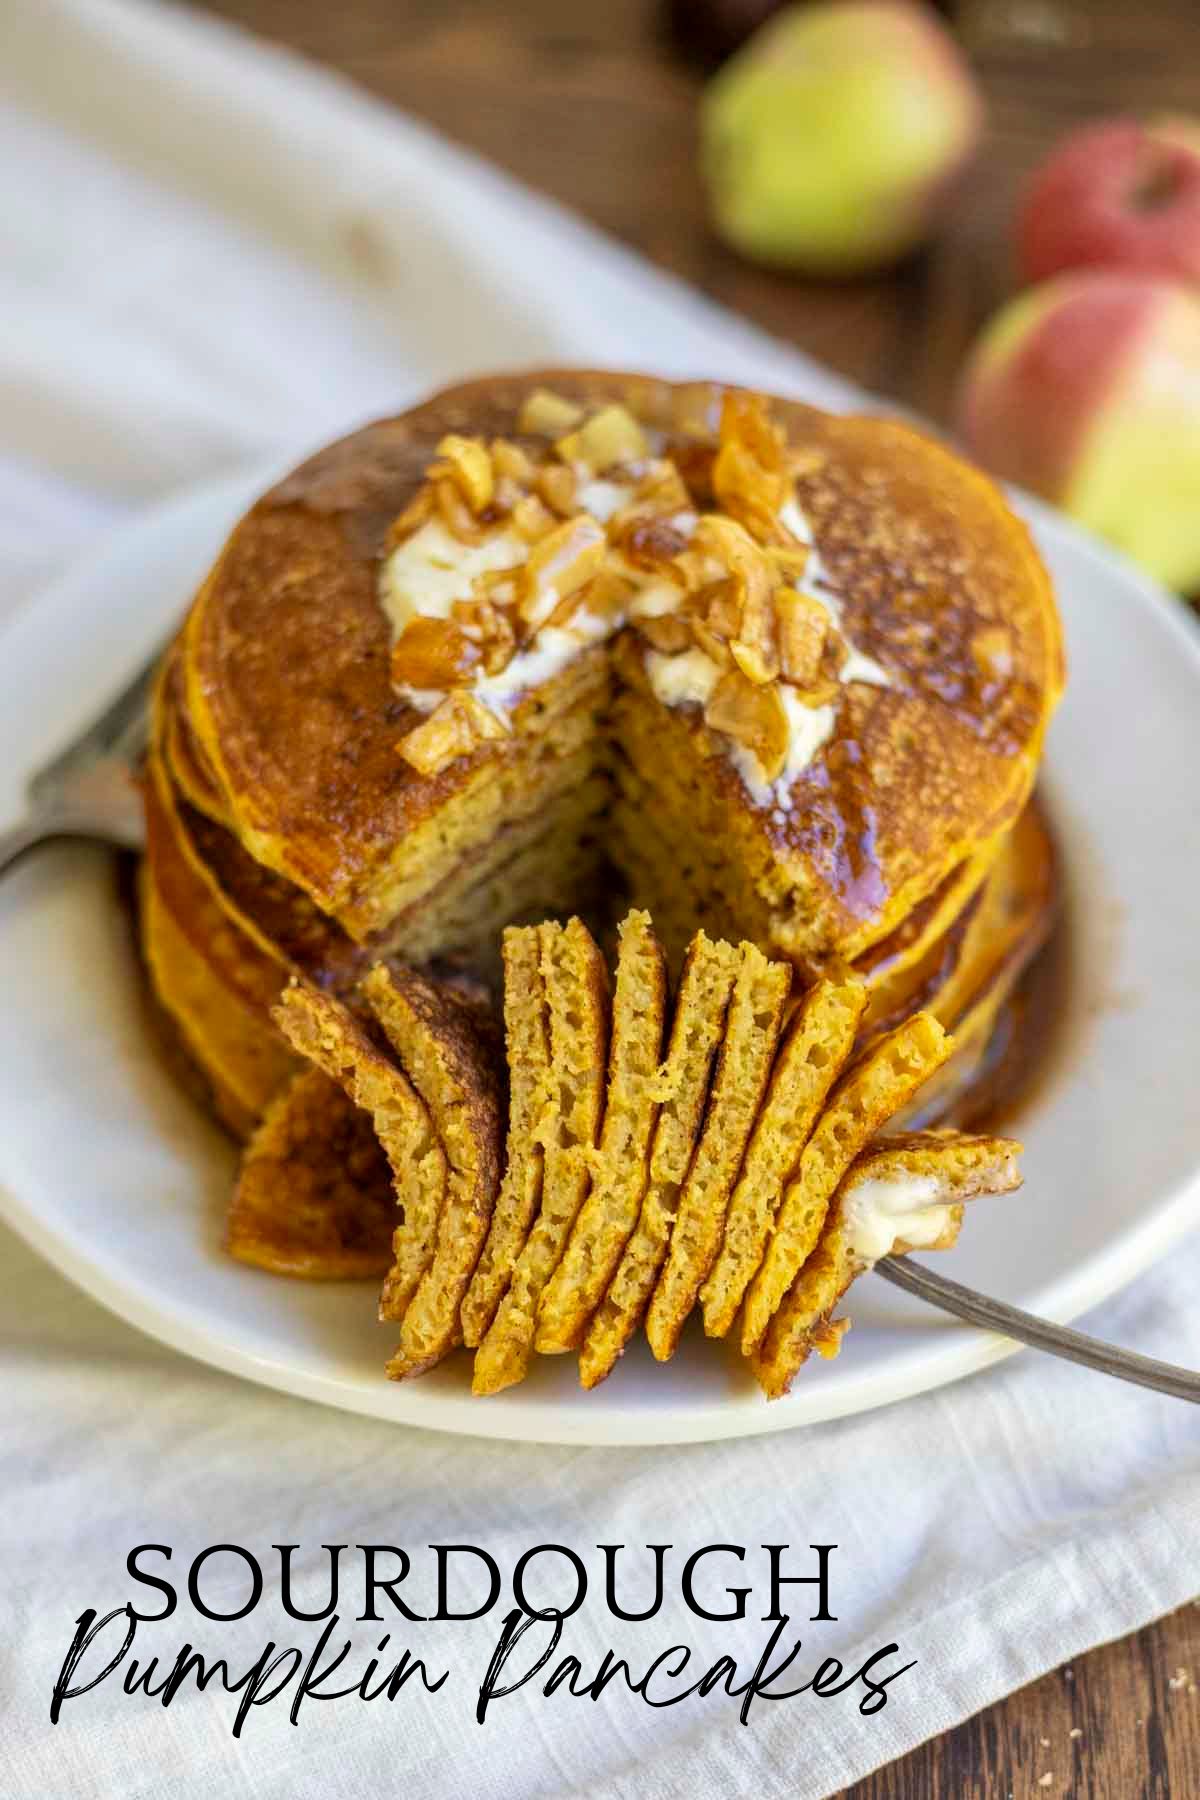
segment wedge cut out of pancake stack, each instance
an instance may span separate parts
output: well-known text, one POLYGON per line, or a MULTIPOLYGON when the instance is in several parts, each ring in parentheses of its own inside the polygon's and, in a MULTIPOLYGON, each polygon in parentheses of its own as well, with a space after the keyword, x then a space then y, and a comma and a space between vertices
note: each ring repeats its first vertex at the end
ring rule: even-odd
POLYGON ((371 1274, 387 1263, 379 1314, 401 1333, 387 1372, 398 1380, 423 1373, 461 1344, 474 1351, 473 1392, 492 1395, 523 1380, 535 1354, 577 1353, 582 1386, 596 1387, 642 1328, 655 1359, 670 1360, 694 1312, 711 1338, 733 1336, 769 1396, 781 1395, 813 1348, 831 1355, 845 1326, 832 1313, 856 1277, 893 1250, 947 1248, 956 1240, 965 1199, 1018 1186, 1016 1143, 944 1130, 880 1136, 952 1055, 953 1042, 929 1014, 919 1013, 854 1053, 867 990, 853 974, 823 978, 795 997, 792 968, 753 947, 694 938, 674 997, 669 993, 665 955, 646 912, 632 911, 619 926, 614 977, 581 921, 509 928, 504 935, 504 1048, 479 994, 393 964, 377 964, 350 1003, 295 980, 275 1011, 284 1038, 309 1065, 272 1106, 246 1151, 228 1225, 233 1254, 284 1273, 371 1274), (386 1218, 399 1219, 388 1248, 386 1218))
POLYGON ((585 1383, 601 1380, 637 1331, 665 1358, 691 1313, 762 1361, 771 1323, 814 1256, 848 1168, 888 1128, 967 1123, 1013 1021, 1013 993, 1053 919, 1057 873, 1034 787, 1046 730, 1064 681, 1052 587, 1028 535, 992 482, 937 443, 894 421, 844 417, 714 384, 562 369, 470 382, 324 449, 265 495, 234 528, 162 663, 145 774, 147 837, 139 916, 146 962, 168 1037, 216 1116, 248 1145, 229 1237, 239 1256, 284 1272, 349 1276, 389 1264, 387 1313, 402 1328, 397 1373, 435 1362, 462 1336, 481 1392, 510 1386, 539 1354, 578 1354, 585 1383), (403 1171, 408 1188, 394 1260, 382 1203, 356 1210, 352 1196, 403 1171), (505 993, 500 1036, 471 982, 505 993), (272 1198, 290 1182, 295 1207, 285 1230, 272 1198), (624 917, 612 980, 600 951, 624 917), (320 1158, 322 1137, 341 1146, 339 1170, 320 1158))

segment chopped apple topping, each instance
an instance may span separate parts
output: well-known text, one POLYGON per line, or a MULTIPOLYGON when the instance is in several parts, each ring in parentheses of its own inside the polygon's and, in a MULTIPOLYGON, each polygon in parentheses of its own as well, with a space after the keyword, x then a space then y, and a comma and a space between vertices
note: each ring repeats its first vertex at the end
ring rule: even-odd
POLYGON ((562 599, 576 596, 599 572, 606 557, 607 539, 604 529, 586 512, 558 525, 535 544, 523 569, 523 595, 518 608, 521 617, 534 631, 548 621, 562 599))
MULTIPOLYGON (((514 627, 507 610, 488 598, 454 601, 451 609, 453 617, 464 637, 477 646, 486 674, 490 676, 500 673, 508 664, 516 648, 514 627)), ((412 681, 411 686, 421 685, 412 681)))
POLYGON ((450 533, 463 544, 481 544, 488 534, 486 526, 476 520, 457 482, 447 477, 433 479, 432 485, 435 512, 450 533))
POLYGON ((437 448, 438 459, 430 468, 429 475, 434 481, 443 476, 447 477, 459 491, 473 515, 479 515, 491 504, 495 488, 495 476, 492 456, 481 441, 452 434, 443 437, 437 448))
POLYGON ((781 587, 774 596, 774 605, 778 630, 782 672, 784 679, 801 688, 812 686, 819 678, 826 639, 831 625, 830 616, 817 600, 795 587, 781 587))
POLYGON ((709 620, 699 613, 693 613, 689 619, 692 641, 717 668, 724 670, 732 667, 733 660, 728 639, 713 627, 709 620))
POLYGON ((505 738, 509 729, 495 712, 470 692, 456 691, 446 695, 427 718, 406 734, 397 747, 401 756, 423 776, 436 775, 458 759, 471 753, 484 742, 505 738))
POLYGON ((556 517, 538 496, 530 494, 521 496, 512 509, 512 524, 517 533, 532 545, 549 536, 556 528, 556 517))
POLYGON ((667 655, 677 655, 686 651, 694 644, 694 635, 687 622, 677 614, 648 615, 639 621, 640 633, 654 650, 667 655))
MULTIPOLYGON (((379 593, 393 625, 392 679, 397 690, 428 716, 402 741, 401 755, 427 775, 507 732, 507 708, 629 620, 644 640, 651 685, 666 705, 698 705, 757 797, 789 782, 831 732, 840 684, 853 679, 887 685, 888 675, 847 643, 794 482, 819 467, 824 453, 791 447, 759 397, 738 392, 706 400, 699 418, 666 439, 646 431, 627 404, 583 406, 542 388, 527 397, 516 423, 524 443, 447 434, 439 442, 423 483, 389 531, 379 593)), ((1005 647, 984 629, 975 650, 984 668, 1003 667, 1005 647)))
POLYGON ((480 646, 465 634, 458 624, 445 619, 415 615, 408 622, 392 650, 392 680, 395 685, 421 690, 444 689, 464 685, 471 680, 482 659, 480 646))
POLYGON ((537 388, 524 401, 517 420, 517 429, 520 434, 556 438, 571 431, 584 415, 582 407, 544 388, 537 388))
POLYGON ((539 471, 535 479, 535 486, 540 497, 548 508, 562 518, 570 517, 579 510, 576 497, 576 479, 574 471, 564 464, 550 464, 539 471))
POLYGON ((602 408, 590 416, 579 429, 560 439, 556 445, 557 454, 567 464, 579 464, 600 474, 620 464, 635 463, 645 459, 648 453, 648 443, 642 428, 629 410, 622 405, 614 404, 602 408))
POLYGON ((777 686, 756 684, 736 669, 723 676, 714 689, 705 709, 705 721, 711 728, 731 738, 754 756, 767 783, 773 782, 783 771, 787 758, 791 735, 789 721, 777 686))
POLYGON ((719 446, 712 477, 715 496, 722 510, 741 524, 761 543, 769 543, 778 535, 778 513, 792 496, 793 479, 789 470, 785 433, 771 421, 764 405, 754 396, 733 392, 724 398, 719 446))
POLYGON ((519 489, 528 489, 536 480, 537 468, 525 451, 510 441, 502 439, 493 439, 490 448, 490 455, 497 484, 504 481, 513 483, 519 489))

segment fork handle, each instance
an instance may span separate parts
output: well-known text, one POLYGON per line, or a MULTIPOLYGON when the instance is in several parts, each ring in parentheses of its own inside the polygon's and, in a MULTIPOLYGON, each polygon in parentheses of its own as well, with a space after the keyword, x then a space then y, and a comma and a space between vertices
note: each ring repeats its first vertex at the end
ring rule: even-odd
POLYGON ((7 830, 0 832, 0 877, 12 868, 27 851, 61 833, 62 826, 45 815, 32 814, 7 830))
POLYGON ((53 840, 77 839, 132 848, 137 848, 141 838, 133 825, 127 827, 120 821, 55 810, 34 811, 13 826, 0 832, 0 878, 9 871, 31 849, 53 840))
POLYGON ((876 1272, 895 1285, 948 1312, 984 1328, 1113 1377, 1200 1404, 1200 1373, 1139 1354, 1043 1319, 936 1274, 906 1257, 889 1256, 876 1265, 876 1272))

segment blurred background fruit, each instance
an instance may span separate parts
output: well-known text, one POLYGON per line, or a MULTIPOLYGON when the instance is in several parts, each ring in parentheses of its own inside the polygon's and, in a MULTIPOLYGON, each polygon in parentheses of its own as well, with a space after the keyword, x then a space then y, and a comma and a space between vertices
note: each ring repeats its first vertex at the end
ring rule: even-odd
MULTIPOLYGON (((339 8, 313 0, 201 0, 205 7, 287 40, 551 195, 654 261, 888 403, 908 408, 944 430, 954 421, 964 361, 980 331, 1028 271, 1014 251, 1014 219, 1034 207, 1030 178, 1093 121, 1126 121, 1154 141, 1200 110, 1199 0, 1003 0, 959 0, 891 8, 919 18, 946 48, 956 79, 986 96, 986 137, 959 181, 936 182, 916 232, 920 252, 873 266, 860 241, 838 261, 811 253, 809 211, 828 206, 844 236, 853 237, 864 209, 846 201, 845 106, 831 108, 823 135, 797 106, 761 134, 768 144, 798 140, 799 155, 779 159, 827 190, 819 202, 776 193, 777 169, 767 169, 767 204, 743 199, 726 237, 713 231, 714 199, 702 180, 696 142, 735 100, 717 101, 783 18, 828 18, 831 0, 608 0, 589 9, 542 0, 350 0, 339 8), (741 42, 746 48, 714 78, 710 71, 741 42)), ((911 125, 884 106, 869 119, 860 152, 874 175, 898 173, 911 125)), ((1073 190, 1049 201, 1037 185, 1039 226, 1055 268, 1084 201, 1073 190)), ((1157 179, 1139 188, 1140 221, 1162 221, 1175 258, 1189 235, 1157 179)), ((875 27, 841 36, 840 59, 875 66, 881 36, 875 27)), ((1102 261, 1137 264, 1124 226, 1101 234, 1102 261)), ((367 281, 375 280, 376 250, 355 240, 367 281)), ((930 118, 939 118, 947 84, 935 76, 930 118)), ((1171 456, 1197 481, 1193 458, 1181 449, 1171 456)), ((1161 498, 1144 494, 1152 534, 1161 498)), ((901 211, 915 184, 910 169, 900 184, 901 211)), ((910 55, 902 63, 909 75, 930 58, 910 55)), ((1052 384, 1042 398, 1048 412, 1060 405, 1052 384)), ((1125 188, 1118 184, 1117 218, 1125 217, 1125 188)), ((1096 184, 1093 150, 1083 174, 1096 184)), ((1200 513, 1200 487, 1186 501, 1200 513)))
POLYGON ((730 245, 751 259, 821 275, 848 276, 891 264, 924 241, 934 228, 952 185, 977 146, 983 105, 969 65, 932 10, 907 0, 826 0, 787 8, 762 27, 711 82, 701 103, 702 165, 715 227, 730 245))
POLYGON ((1103 270, 1070 273, 1028 290, 999 311, 968 358, 959 395, 958 422, 967 449, 995 473, 1039 493, 1134 557, 1167 584, 1186 590, 1200 589, 1200 297, 1183 285, 1135 271, 1103 270))
POLYGON ((1124 266, 1200 284, 1200 119, 1167 117, 1144 124, 1134 119, 1113 119, 1086 126, 1067 136, 1039 168, 1025 192, 1017 223, 1018 256, 1026 279, 1036 281, 1077 266, 1124 266))

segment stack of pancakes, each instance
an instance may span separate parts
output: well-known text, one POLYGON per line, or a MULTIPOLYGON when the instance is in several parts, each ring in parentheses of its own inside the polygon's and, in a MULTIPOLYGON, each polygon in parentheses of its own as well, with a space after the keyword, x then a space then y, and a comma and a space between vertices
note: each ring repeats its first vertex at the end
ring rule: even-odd
MULTIPOLYGON (((921 1013, 955 1035, 955 1052, 899 1124, 963 1116, 1009 994, 1048 930, 1056 889, 1051 844, 1032 792, 1047 724, 1062 687, 1062 643, 1049 580, 1024 529, 990 481, 938 444, 897 422, 832 416, 706 384, 561 370, 471 383, 332 445, 264 496, 234 529, 163 663, 146 772, 147 852, 142 875, 142 936, 156 998, 214 1112, 240 1137, 273 1132, 277 1160, 327 1122, 364 1166, 383 1166, 339 1088, 308 1085, 308 1111, 282 1104, 306 1056, 274 1011, 290 979, 364 1016, 363 983, 423 970, 500 983, 502 929, 579 916, 602 942, 630 904, 650 910, 680 998, 750 981, 716 946, 748 944, 803 991, 827 979, 861 988, 854 1047, 860 1055, 921 1013)), ((538 1221, 521 1276, 502 1298, 518 1360, 572 1220, 543 1223, 532 1198, 550 1160, 573 1166, 568 1144, 508 1160, 503 1173, 511 1243, 527 1213, 538 1221)), ((561 1178, 598 1216, 628 1217, 621 1145, 646 1131, 650 966, 640 1030, 617 1035, 630 1060, 599 1166, 561 1178)), ((649 1149, 652 1193, 686 1192, 688 1135, 660 1113, 649 1149)), ((650 1278, 633 1264, 658 1227, 642 1215, 598 1307, 608 1315, 650 1278)), ((548 954, 579 955, 578 925, 509 943, 534 990, 548 954)), ((559 1051, 533 1031, 511 1104, 535 1110, 559 1051)), ((505 1257, 484 1239, 462 1330, 482 1330, 487 1270, 505 1257)), ((660 1057, 695 1099, 697 1047, 670 1039, 660 1057)), ((751 1127, 752 1068, 738 1078, 751 1127)), ((582 1078, 575 1105, 600 1106, 582 1078)))

